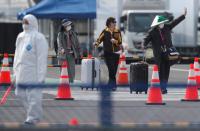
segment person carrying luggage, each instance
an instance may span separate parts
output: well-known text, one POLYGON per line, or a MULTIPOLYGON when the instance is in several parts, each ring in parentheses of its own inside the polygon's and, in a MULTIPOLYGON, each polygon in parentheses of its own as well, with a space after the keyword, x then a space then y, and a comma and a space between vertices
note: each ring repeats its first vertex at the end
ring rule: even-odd
POLYGON ((168 19, 163 16, 156 16, 153 21, 150 29, 147 35, 142 43, 142 47, 144 50, 144 47, 148 45, 150 43, 152 43, 153 52, 155 59, 156 64, 158 65, 159 71, 159 77, 162 90, 162 93, 165 94, 167 93, 167 86, 170 70, 170 65, 171 67, 169 60, 165 59, 166 55, 166 51, 168 47, 169 48, 173 46, 172 44, 171 35, 172 29, 182 21, 184 20, 187 13, 187 9, 185 8, 183 15, 182 15, 176 19, 171 21, 172 22, 168 22, 168 19))
POLYGON ((109 72, 109 81, 108 83, 113 91, 115 91, 117 86, 116 85, 116 75, 118 67, 119 55, 119 53, 118 53, 122 48, 122 39, 120 30, 116 28, 116 22, 115 18, 111 17, 109 17, 106 21, 106 28, 103 30, 98 38, 95 43, 94 46, 97 47, 103 42, 104 58, 106 64, 109 72))

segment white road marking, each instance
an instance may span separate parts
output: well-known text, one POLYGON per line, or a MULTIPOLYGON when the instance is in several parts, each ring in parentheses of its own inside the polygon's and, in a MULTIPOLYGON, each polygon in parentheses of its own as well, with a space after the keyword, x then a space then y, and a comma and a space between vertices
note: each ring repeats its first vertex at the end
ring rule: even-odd
MULTIPOLYGON (((129 93, 129 90, 119 90, 115 92, 113 92, 112 96, 112 100, 115 101, 146 101, 148 96, 148 95, 143 93, 141 94, 135 94, 135 92, 132 94, 129 93)), ((100 92, 98 91, 90 91, 72 90, 71 93, 72 93, 72 97, 76 100, 73 101, 80 100, 99 101, 101 100, 100 96, 100 92)), ((183 97, 184 99, 185 89, 169 89, 169 90, 168 94, 164 95, 162 95, 163 97, 163 101, 180 101, 183 97)), ((52 98, 44 98, 43 101, 56 101, 53 96, 56 96, 57 92, 58 91, 45 91, 43 92, 49 94, 53 95, 52 98)), ((7 99, 10 101, 12 101, 19 100, 11 97, 7 99)))
MULTIPOLYGON (((171 66, 170 70, 177 71, 185 72, 189 72, 189 70, 184 69, 180 69, 172 67, 171 66)), ((148 68, 153 69, 153 67, 151 66, 148 68)))

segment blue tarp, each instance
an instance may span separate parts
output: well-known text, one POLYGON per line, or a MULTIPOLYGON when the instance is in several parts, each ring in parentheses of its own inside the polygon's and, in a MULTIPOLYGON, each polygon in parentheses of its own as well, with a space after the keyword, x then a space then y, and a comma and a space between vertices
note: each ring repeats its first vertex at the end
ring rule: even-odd
POLYGON ((96 0, 42 0, 41 2, 34 6, 23 11, 18 13, 18 19, 22 19, 26 14, 32 14, 36 16, 38 18, 46 18, 53 19, 62 18, 81 19, 85 19, 89 18, 92 19, 96 18, 96 0))

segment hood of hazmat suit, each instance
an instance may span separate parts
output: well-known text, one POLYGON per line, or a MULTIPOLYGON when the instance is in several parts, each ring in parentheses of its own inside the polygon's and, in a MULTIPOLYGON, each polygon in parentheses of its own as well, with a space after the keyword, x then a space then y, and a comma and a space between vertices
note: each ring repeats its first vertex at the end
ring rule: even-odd
POLYGON ((30 14, 28 14, 22 19, 28 21, 28 25, 23 23, 23 32, 20 33, 17 38, 16 43, 16 48, 15 53, 13 70, 14 74, 14 78, 16 82, 16 84, 31 84, 44 82, 47 70, 48 49, 48 44, 44 36, 44 35, 39 32, 38 31, 38 23, 36 17, 30 14))

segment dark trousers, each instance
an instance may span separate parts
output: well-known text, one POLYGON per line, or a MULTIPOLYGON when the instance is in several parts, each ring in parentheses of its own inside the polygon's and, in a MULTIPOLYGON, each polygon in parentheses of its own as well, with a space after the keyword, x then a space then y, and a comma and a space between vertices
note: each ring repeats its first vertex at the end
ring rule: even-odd
POLYGON ((170 70, 170 66, 169 61, 165 59, 164 54, 161 54, 161 58, 159 63, 158 61, 159 75, 160 82, 161 88, 162 90, 166 90, 169 77, 170 70))
MULTIPOLYGON (((68 68, 69 82, 72 83, 74 82, 75 76, 75 59, 73 54, 66 54, 66 56, 65 60, 60 60, 59 62, 60 66, 63 62, 63 61, 67 61, 68 68)), ((62 71, 61 69, 60 71, 62 71)))
POLYGON ((108 52, 104 52, 104 56, 105 62, 107 66, 109 74, 109 80, 108 84, 112 87, 110 88, 116 88, 116 75, 118 67, 119 58, 119 54, 112 53, 108 52))

